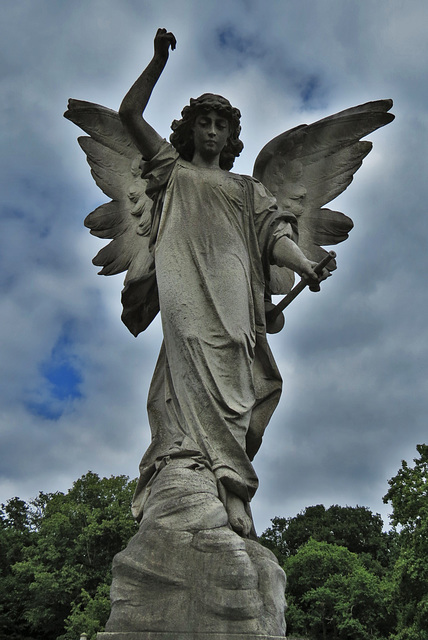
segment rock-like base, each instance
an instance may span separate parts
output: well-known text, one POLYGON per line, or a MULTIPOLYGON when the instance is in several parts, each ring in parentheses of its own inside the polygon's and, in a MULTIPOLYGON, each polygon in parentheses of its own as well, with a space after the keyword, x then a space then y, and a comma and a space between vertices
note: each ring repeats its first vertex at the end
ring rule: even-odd
POLYGON ((112 609, 105 633, 99 634, 99 640, 248 640, 276 637, 285 638, 284 608, 285 575, 271 552, 253 540, 245 539, 230 529, 226 511, 218 495, 215 479, 208 469, 191 461, 178 460, 166 465, 154 480, 139 531, 131 540, 126 549, 115 557, 113 565, 113 580, 111 592, 112 609))
POLYGON ((208 633, 187 633, 165 632, 122 632, 113 633, 106 632, 97 634, 97 640, 286 640, 284 636, 274 636, 247 634, 230 634, 208 633))
POLYGON ((168 631, 164 632, 158 631, 142 631, 139 633, 97 633, 97 640, 286 640, 285 636, 261 636, 252 634, 232 633, 228 634, 222 633, 177 633, 173 631, 168 631))

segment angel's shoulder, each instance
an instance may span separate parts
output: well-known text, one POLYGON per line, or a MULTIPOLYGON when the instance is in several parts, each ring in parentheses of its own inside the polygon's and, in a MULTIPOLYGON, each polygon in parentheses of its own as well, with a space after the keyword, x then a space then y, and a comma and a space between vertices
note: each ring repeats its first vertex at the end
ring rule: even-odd
POLYGON ((155 156, 148 161, 143 158, 140 163, 141 177, 147 180, 146 194, 152 197, 154 193, 165 187, 179 159, 179 155, 176 149, 170 143, 163 139, 155 156))
POLYGON ((265 187, 263 183, 255 177, 243 174, 239 177, 246 182, 245 183, 252 192, 253 196, 257 198, 267 198, 272 199, 273 197, 269 190, 265 187))
POLYGON ((248 185, 249 188, 256 189, 261 185, 261 182, 257 179, 252 176, 245 174, 239 174, 228 172, 232 177, 234 177, 244 183, 248 185))
POLYGON ((165 139, 161 139, 158 150, 154 157, 147 161, 143 160, 146 164, 150 166, 154 166, 165 163, 176 162, 180 157, 178 152, 172 144, 165 139))

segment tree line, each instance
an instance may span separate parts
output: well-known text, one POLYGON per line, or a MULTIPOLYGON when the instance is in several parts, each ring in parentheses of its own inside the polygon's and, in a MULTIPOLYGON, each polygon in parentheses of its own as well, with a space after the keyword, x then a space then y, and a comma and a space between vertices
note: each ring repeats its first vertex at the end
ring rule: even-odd
POLYGON ((417 445, 418 456, 411 467, 404 459, 396 476, 389 480, 389 489, 382 500, 392 506, 391 530, 384 532, 382 518, 365 507, 343 507, 335 505, 327 509, 322 505, 309 507, 293 518, 273 518, 271 527, 262 534, 260 541, 274 552, 287 575, 287 627, 289 636, 303 636, 311 640, 428 640, 428 445, 417 445))
MULTIPOLYGON (((426 640, 428 627, 428 445, 418 445, 413 466, 403 461, 397 475, 391 479, 383 501, 392 507, 391 530, 384 532, 382 518, 365 507, 311 505, 295 517, 275 517, 268 528, 259 540, 274 553, 287 574, 287 632, 289 637, 303 637, 312 640, 426 640)), ((125 546, 138 527, 130 515, 130 505, 136 481, 124 476, 101 477, 90 471, 76 481, 67 493, 39 493, 38 497, 28 503, 15 497, 0 507, 0 640, 77 640, 83 631, 93 640, 104 627, 109 614, 109 596, 112 557, 125 546)))

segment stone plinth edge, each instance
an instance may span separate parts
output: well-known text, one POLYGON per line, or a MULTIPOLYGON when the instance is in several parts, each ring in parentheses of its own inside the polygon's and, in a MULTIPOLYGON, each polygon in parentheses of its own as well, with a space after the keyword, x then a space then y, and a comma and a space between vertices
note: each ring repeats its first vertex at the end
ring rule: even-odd
POLYGON ((102 632, 97 634, 97 640, 286 640, 286 636, 274 636, 250 634, 205 633, 197 633, 175 632, 171 631, 165 632, 154 632, 149 631, 145 632, 102 632))

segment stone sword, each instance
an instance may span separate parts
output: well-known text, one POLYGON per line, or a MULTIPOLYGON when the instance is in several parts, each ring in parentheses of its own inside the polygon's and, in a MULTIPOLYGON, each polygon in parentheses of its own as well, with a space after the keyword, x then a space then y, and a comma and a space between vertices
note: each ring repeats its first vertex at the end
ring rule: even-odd
MULTIPOLYGON (((268 333, 274 334, 279 332, 283 328, 285 321, 282 311, 297 297, 309 283, 307 279, 302 278, 299 283, 295 285, 287 295, 276 305, 271 302, 265 302, 266 318, 266 329, 268 333)), ((314 270, 316 274, 320 275, 329 262, 336 257, 335 251, 331 251, 315 266, 314 270)))

